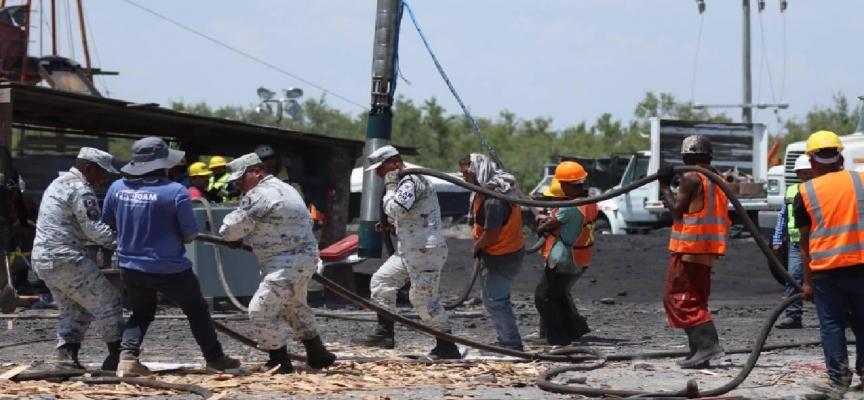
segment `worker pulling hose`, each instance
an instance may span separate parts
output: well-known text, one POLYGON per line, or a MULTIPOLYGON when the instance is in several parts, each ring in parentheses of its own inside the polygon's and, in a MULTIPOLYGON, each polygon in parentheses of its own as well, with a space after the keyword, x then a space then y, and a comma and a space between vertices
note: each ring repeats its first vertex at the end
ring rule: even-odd
MULTIPOLYGON (((316 273, 313 279, 338 295, 361 306, 398 323, 423 333, 478 349, 518 358, 533 360, 559 362, 582 362, 591 358, 570 356, 577 353, 594 355, 600 359, 591 366, 579 365, 577 369, 596 368, 605 361, 605 356, 600 357, 595 349, 579 348, 564 349, 563 354, 526 353, 478 343, 434 330, 422 324, 392 313, 363 299, 355 294, 316 273)), ((742 214, 745 227, 753 236, 757 244, 768 259, 770 267, 776 269, 785 280, 794 286, 801 287, 788 274, 764 242, 752 221, 747 217, 741 204, 723 180, 704 168, 689 166, 675 167, 675 172, 697 172, 705 176, 720 188, 728 197, 734 208, 742 214)), ((766 321, 745 366, 736 378, 728 384, 709 392, 713 395, 727 393, 739 385, 753 369, 774 322, 787 305, 800 299, 799 295, 786 299, 766 321)), ((540 201, 506 198, 509 203, 529 206, 572 207, 597 202, 626 193, 651 182, 657 179, 657 174, 646 177, 623 187, 592 198, 568 201, 540 201)), ((399 175, 419 174, 436 177, 473 191, 492 197, 504 197, 498 193, 467 183, 443 173, 427 169, 413 168, 401 171, 399 175)), ((598 389, 565 387, 555 388, 543 383, 546 379, 539 379, 538 385, 545 390, 567 390, 567 393, 582 394, 589 396, 610 395, 609 391, 598 392, 598 389)), ((681 396, 688 397, 693 395, 693 387, 676 392, 663 392, 656 396, 681 396)), ((221 238, 204 235, 199 235, 198 240, 226 244, 221 238)), ((650 395, 650 392, 633 392, 625 395, 650 395)), ((632 358, 644 358, 644 355, 632 355, 632 358)), ((251 247, 244 245, 243 249, 251 252, 251 247)), ((550 372, 540 378, 555 376, 550 372)))

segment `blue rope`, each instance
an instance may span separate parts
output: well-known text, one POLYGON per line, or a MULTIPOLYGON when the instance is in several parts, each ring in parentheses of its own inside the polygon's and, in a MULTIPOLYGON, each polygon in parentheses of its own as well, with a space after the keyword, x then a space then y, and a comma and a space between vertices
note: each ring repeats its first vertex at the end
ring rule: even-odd
POLYGON ((487 142, 478 125, 459 96, 446 74, 443 68, 432 50, 407 0, 402 0, 403 6, 408 12, 419 34, 435 64, 439 72, 446 83, 449 89, 456 99, 480 139, 482 145, 486 148, 494 162, 502 169, 504 169, 504 165, 500 160, 494 150, 487 142))

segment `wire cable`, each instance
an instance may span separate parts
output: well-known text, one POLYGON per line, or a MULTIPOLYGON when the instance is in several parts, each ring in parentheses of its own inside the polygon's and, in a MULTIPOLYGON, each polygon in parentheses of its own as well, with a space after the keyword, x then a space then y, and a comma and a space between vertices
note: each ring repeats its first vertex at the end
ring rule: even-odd
POLYGON ((143 6, 130 0, 121 0, 127 3, 155 16, 162 19, 218 45, 250 59, 285 75, 291 77, 320 90, 325 93, 333 96, 365 110, 369 108, 344 96, 340 95, 321 86, 311 82, 252 55, 227 44, 205 34, 192 28, 182 24, 168 17, 153 10, 143 6))
POLYGON ((65 4, 66 8, 65 13, 67 25, 68 39, 67 37, 69 48, 69 58, 74 60, 75 56, 75 49, 73 37, 71 14, 71 9, 70 0, 66 0, 65 4))
POLYGON ((701 41, 703 29, 704 21, 704 13, 700 13, 700 20, 699 29, 697 37, 697 44, 695 53, 694 60, 691 88, 691 100, 690 98, 691 105, 695 103, 695 91, 697 78, 697 74, 698 58, 701 46, 701 41))
POLYGON ((759 13, 760 34, 761 38, 762 48, 762 54, 765 64, 768 76, 769 83, 769 87, 771 91, 772 98, 772 102, 776 104, 776 98, 775 91, 773 85, 773 80, 771 72, 770 63, 768 56, 767 47, 765 39, 764 28, 762 13, 759 13))
POLYGON ((482 145, 486 148, 490 156, 501 169, 505 169, 504 165, 498 157, 493 148, 489 145, 477 123, 456 91, 432 49, 419 24, 414 13, 409 5, 407 0, 402 0, 403 6, 408 12, 426 48, 434 62, 440 74, 462 109, 472 126, 474 130, 479 137, 482 145))

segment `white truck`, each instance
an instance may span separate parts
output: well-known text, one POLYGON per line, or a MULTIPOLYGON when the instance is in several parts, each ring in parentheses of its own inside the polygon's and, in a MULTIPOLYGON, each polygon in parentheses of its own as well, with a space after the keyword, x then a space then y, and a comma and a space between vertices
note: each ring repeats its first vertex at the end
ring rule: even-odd
MULTIPOLYGON (((713 166, 724 175, 749 215, 755 221, 759 211, 773 209, 768 203, 766 190, 768 137, 764 124, 715 123, 709 122, 669 120, 650 118, 650 151, 641 151, 632 156, 620 184, 609 190, 620 188, 657 171, 661 165, 682 165, 680 150, 684 137, 697 134, 709 137, 713 147, 713 166)), ((652 229, 671 226, 672 218, 660 199, 659 183, 655 181, 628 193, 599 203, 599 218, 595 230, 600 233, 611 234, 642 233, 652 229)), ((730 215, 735 222, 738 216, 730 204, 730 215)))
MULTIPOLYGON (((790 185, 801 183, 793 169, 795 161, 799 156, 805 153, 806 147, 806 141, 792 143, 787 146, 782 165, 772 167, 768 173, 767 191, 769 204, 771 209, 758 212, 758 223, 764 239, 770 244, 779 213, 783 206, 786 188, 790 185)), ((844 166, 846 170, 864 172, 864 111, 859 114, 859 122, 854 133, 843 135, 839 132, 844 149, 842 153, 844 160, 844 166)), ((781 254, 780 261, 786 264, 786 245, 784 244, 781 254)), ((864 96, 859 96, 859 110, 864 110, 864 96)), ((778 279, 781 284, 785 284, 782 280, 778 279)))

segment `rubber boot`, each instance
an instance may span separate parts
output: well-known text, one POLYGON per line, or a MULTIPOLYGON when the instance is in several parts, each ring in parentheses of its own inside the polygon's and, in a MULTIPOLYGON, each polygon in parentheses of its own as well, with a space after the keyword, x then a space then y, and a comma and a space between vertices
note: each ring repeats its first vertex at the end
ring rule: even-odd
POLYGON ((336 359, 336 355, 331 352, 329 352, 323 344, 319 335, 314 338, 309 340, 303 340, 302 342, 306 350, 307 358, 307 365, 314 369, 321 369, 332 365, 336 359))
POLYGON ((572 316, 574 323, 572 334, 572 341, 578 340, 583 336, 591 332, 591 330, 585 318, 579 314, 577 310, 574 307, 572 310, 572 316))
POLYGON ((394 349, 395 345, 394 322, 385 318, 378 314, 378 324, 375 333, 365 338, 355 340, 355 343, 365 346, 372 347, 376 347, 386 349, 394 349))
POLYGON ((101 370, 106 371, 117 371, 120 359, 120 351, 121 341, 114 342, 110 342, 106 344, 108 351, 108 355, 102 363, 101 370))
MULTIPOLYGON (((698 349, 693 339, 693 335, 688 333, 688 337, 689 353, 682 361, 686 361, 691 359, 696 353, 698 349)), ((697 368, 701 369, 704 368, 708 368, 710 365, 709 360, 704 362, 693 367, 693 368, 697 368)))
POLYGON ((287 346, 283 346, 278 349, 269 351, 269 360, 256 371, 261 372, 267 372, 278 366, 280 367, 273 374, 286 374, 293 373, 294 369, 289 358, 287 350, 287 346))
POLYGON ((86 368, 79 363, 78 355, 81 344, 79 343, 65 343, 57 349, 57 357, 59 362, 57 368, 63 370, 85 369, 86 368))
POLYGON ((719 339, 717 331, 712 320, 703 324, 690 328, 684 329, 691 338, 696 348, 695 354, 689 359, 678 363, 681 368, 700 368, 703 363, 712 359, 724 356, 725 352, 719 343, 719 339))
MULTIPOLYGON (((428 357, 434 360, 447 359, 460 359, 463 357, 455 343, 442 339, 436 337, 436 346, 430 352, 428 357)), ((451 334, 452 331, 448 330, 445 333, 451 334)))

